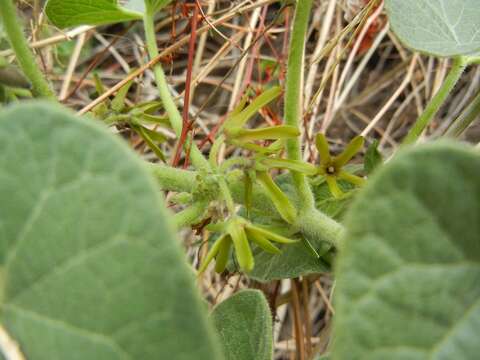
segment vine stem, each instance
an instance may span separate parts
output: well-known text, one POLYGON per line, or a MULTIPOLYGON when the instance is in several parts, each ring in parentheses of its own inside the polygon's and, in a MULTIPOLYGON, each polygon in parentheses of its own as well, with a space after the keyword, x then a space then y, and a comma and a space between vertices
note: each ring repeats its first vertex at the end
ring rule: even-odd
MULTIPOLYGON (((159 94, 173 129, 178 137, 182 136, 183 123, 183 119, 175 103, 170 91, 165 74, 161 65, 157 63, 153 68, 159 94)), ((154 22, 154 12, 147 6, 144 18, 144 26, 147 48, 149 55, 151 59, 155 58, 158 54, 158 47, 156 41, 154 22)), ((194 142, 192 141, 190 152, 191 161, 196 168, 201 169, 210 169, 209 163, 200 151, 194 142)))
MULTIPOLYGON (((313 0, 303 0, 297 2, 290 42, 290 49, 288 59, 285 96, 285 124, 299 128, 299 120, 302 116, 304 64, 305 39, 313 0)), ((301 206, 306 209, 310 209, 314 208, 314 199, 310 188, 304 175, 297 172, 292 172, 292 178, 298 194, 301 206)), ((301 147, 299 137, 288 139, 286 146, 288 159, 293 160, 301 160, 301 147)))
POLYGON ((197 183, 198 172, 189 170, 185 170, 171 167, 167 165, 150 163, 146 163, 147 166, 151 173, 154 177, 159 185, 161 190, 169 191, 186 192, 193 192, 197 183))
MULTIPOLYGON (((299 128, 299 121, 302 117, 303 103, 304 61, 306 36, 313 0, 302 0, 297 2, 290 42, 290 49, 288 59, 285 98, 285 124, 299 128)), ((304 174, 296 172, 292 172, 292 179, 298 195, 298 201, 299 213, 295 224, 301 232, 313 238, 323 239, 336 246, 339 246, 344 232, 343 226, 315 208, 315 203, 312 191, 304 174)), ((301 146, 299 138, 287 139, 287 155, 289 160, 302 160, 301 151, 301 146)))
POLYGON ((343 241, 345 230, 342 225, 317 209, 313 209, 308 212, 304 212, 302 216, 299 216, 299 220, 296 225, 299 229, 307 238, 316 239, 322 239, 328 242, 337 248, 342 248, 343 241))
MULTIPOLYGON (((189 114, 181 115, 174 101, 169 89, 165 74, 160 64, 154 65, 154 72, 160 96, 169 117, 172 126, 177 136, 180 137, 180 143, 185 141, 185 136, 189 125, 186 118, 189 114)), ((158 54, 154 25, 154 12, 147 7, 144 19, 145 34, 146 38, 148 52, 151 59, 155 58, 158 54)), ((200 202, 175 215, 175 221, 178 227, 189 225, 193 219, 197 220, 203 213, 207 204, 200 202)), ((196 168, 211 171, 212 169, 209 162, 203 155, 191 138, 190 151, 191 161, 196 168)), ((224 180, 220 181, 220 191, 231 213, 235 213, 235 208, 231 193, 224 180)), ((184 106, 188 106, 189 99, 187 98, 184 106)))
POLYGON ((460 78, 468 64, 466 57, 458 57, 454 59, 452 67, 447 77, 441 87, 427 106, 424 111, 416 121, 403 141, 403 145, 412 144, 416 142, 425 129, 433 119, 460 78))
POLYGON ((24 34, 20 19, 17 17, 16 8, 12 0, 0 0, 0 19, 1 19, 10 44, 16 56, 16 58, 22 70, 31 83, 33 88, 34 95, 51 99, 56 101, 56 97, 47 81, 39 68, 34 55, 28 44, 24 34))

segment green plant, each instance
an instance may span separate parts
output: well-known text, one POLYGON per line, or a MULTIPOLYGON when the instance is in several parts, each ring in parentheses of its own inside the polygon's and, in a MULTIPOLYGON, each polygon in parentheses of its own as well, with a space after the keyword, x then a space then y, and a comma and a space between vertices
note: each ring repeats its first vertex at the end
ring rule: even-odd
POLYGON ((133 0, 127 1, 122 5, 114 0, 101 0, 92 2, 88 0, 49 0, 46 5, 45 11, 50 20, 57 26, 62 28, 86 24, 93 25, 97 25, 134 20, 141 20, 145 11, 145 7, 143 1, 133 0))
POLYGON ((431 100, 420 117, 414 123, 404 141, 405 145, 415 142, 432 120, 451 92, 467 66, 473 64, 477 64, 480 60, 480 37, 478 33, 478 21, 474 18, 479 14, 479 9, 474 0, 449 1, 437 0, 416 1, 412 0, 386 0, 386 6, 392 26, 395 32, 406 45, 418 51, 436 56, 453 58, 452 67, 442 86, 431 100))
POLYGON ((269 307, 262 293, 257 290, 244 290, 234 295, 214 308, 211 315, 211 319, 222 341, 226 360, 247 360, 251 359, 268 360, 272 358, 273 352, 272 327, 272 320, 269 307))
POLYGON ((352 207, 346 222, 348 240, 341 250, 337 266, 337 276, 335 338, 332 357, 338 359, 474 359, 479 349, 474 334, 479 329, 480 309, 480 257, 479 220, 480 188, 478 180, 480 173, 480 156, 470 148, 450 143, 438 143, 407 150, 383 167, 367 185, 352 207))
MULTIPOLYGON (((41 102, 15 104, 0 113, 0 200, 1 324, 28 359, 208 359, 265 360, 273 358, 272 309, 276 304, 257 290, 241 291, 214 307, 209 319, 192 282, 202 276, 214 261, 216 273, 239 273, 260 283, 302 277, 308 286, 309 277, 331 271, 334 260, 336 282, 334 339, 329 349, 332 359, 474 359, 480 347, 472 337, 479 329, 480 268, 479 241, 479 154, 467 146, 449 142, 402 148, 385 166, 376 140, 367 148, 363 166, 348 163, 363 150, 365 138, 357 135, 337 155, 332 154, 325 134, 316 134, 314 141, 320 159, 317 163, 305 161, 301 139, 306 37, 314 0, 283 2, 282 9, 295 4, 284 86, 266 86, 254 94, 248 90, 212 136, 208 157, 194 141, 188 111, 180 112, 160 62, 152 64, 159 100, 131 104, 126 100, 135 83, 131 77, 114 95, 95 105, 87 118, 79 119, 56 104, 41 102), (207 249, 196 270, 188 268, 173 232, 186 227, 202 228, 207 249), (139 159, 124 143, 104 129, 104 125, 128 129, 136 133, 161 162, 148 163, 139 159), (255 121, 268 109, 284 99, 284 122, 259 127, 255 121), (172 129, 179 139, 170 166, 161 146, 167 139, 147 125, 172 129), (158 190, 173 192, 168 201, 182 209, 173 214, 166 210, 158 190), (221 153, 227 146, 237 154, 224 158, 221 153), (185 169, 177 168, 183 154, 185 169)), ((407 47, 433 56, 453 58, 452 70, 403 140, 404 145, 414 144, 439 111, 467 67, 480 62, 480 14, 474 0, 385 0, 386 7, 394 32, 407 47)), ((48 0, 44 9, 50 21, 59 28, 81 25, 107 25, 125 21, 142 21, 147 53, 152 62, 159 57, 154 20, 171 1, 48 0)), ((16 102, 16 89, 32 87, 33 96, 55 99, 19 26, 12 0, 0 0, 2 21, 21 70, 0 58, 0 87, 9 91, 8 102, 16 102)), ((479 114, 478 94, 446 134, 458 137, 479 114)), ((101 81, 95 77, 97 96, 109 95, 101 81)), ((380 1, 371 1, 365 17, 380 1)), ((293 280, 292 298, 299 297, 293 280)))
POLYGON ((23 33, 23 29, 19 20, 16 15, 16 8, 11 0, 2 0, 0 3, 0 19, 2 22, 9 41, 17 56, 18 62, 25 75, 31 83, 34 91, 36 95, 51 99, 55 98, 50 86, 44 77, 37 64, 37 61, 28 45, 23 33))
POLYGON ((14 106, 0 115, 0 166, 1 230, 2 298, 1 302, 2 324, 20 345, 23 353, 28 359, 110 359, 167 358, 173 353, 180 359, 214 359, 219 357, 212 330, 207 324, 198 296, 194 291, 192 278, 174 239, 172 225, 159 193, 144 164, 121 142, 95 123, 78 119, 68 112, 53 105, 34 103, 14 106), (182 333, 182 342, 171 336, 172 333, 182 333))
MULTIPOLYGON (((299 7, 294 27, 294 36, 290 42, 294 45, 291 52, 286 91, 286 125, 254 130, 242 129, 243 125, 262 108, 280 96, 280 89, 274 88, 267 90, 248 105, 241 103, 224 124, 224 135, 219 135, 212 148, 209 162, 200 152, 194 143, 185 139, 184 146, 199 174, 193 177, 197 180, 189 189, 170 188, 170 184, 180 182, 177 178, 178 172, 164 166, 153 170, 163 190, 195 191, 190 195, 191 203, 190 207, 175 215, 175 224, 183 226, 191 225, 200 221, 211 214, 206 209, 209 204, 221 202, 225 205, 225 211, 217 212, 217 218, 213 219, 217 224, 209 229, 229 235, 220 237, 216 246, 214 246, 201 270, 221 251, 223 266, 218 266, 217 270, 222 272, 226 265, 224 257, 229 253, 229 242, 233 241, 237 262, 243 270, 252 271, 255 262, 249 241, 275 252, 280 251, 269 242, 294 243, 297 237, 316 253, 322 246, 322 241, 335 244, 340 240, 341 226, 336 222, 317 210, 313 204, 313 196, 302 170, 309 167, 299 159, 299 153, 296 149, 299 145, 297 138, 299 134, 297 120, 299 112, 287 114, 292 108, 300 109, 301 101, 298 90, 301 85, 301 78, 296 75, 303 65, 304 36, 308 22, 311 2, 306 2, 299 7), (240 199, 234 195, 238 192, 238 186, 247 181, 247 173, 251 174, 255 172, 254 181, 259 184, 254 189, 263 193, 263 199, 268 198, 277 215, 275 221, 280 222, 281 228, 268 229, 268 224, 247 225, 247 233, 241 229, 252 221, 238 213, 236 204, 244 204, 250 190, 240 199), (252 159, 231 159, 223 164, 216 164, 216 150, 221 146, 225 141, 251 150, 256 154, 252 159), (292 174, 295 193, 291 195, 297 197, 295 204, 275 183, 268 174, 270 168, 282 168, 293 169, 292 174), (233 164, 242 168, 245 175, 235 177, 233 185, 227 174, 233 164), (253 142, 260 140, 279 140, 270 146, 260 146, 253 142), (278 156, 285 146, 290 161, 284 161, 278 156), (316 243, 312 245, 306 237, 314 238, 316 243), (263 235, 257 234, 254 229, 264 232, 263 235)), ((160 97, 168 115, 171 126, 179 137, 183 138, 186 125, 170 93, 161 65, 156 64, 154 70, 160 97)), ((154 36, 153 21, 155 15, 166 2, 146 2, 143 16, 148 52, 152 59, 159 53, 154 36)), ((61 11, 49 17, 56 25, 62 27, 79 23, 69 19, 61 11)), ((108 17, 102 18, 100 13, 95 19, 91 18, 81 21, 86 24, 112 22, 108 17)), ((46 4, 47 13, 55 12, 55 8, 64 2, 57 0, 51 0, 46 4)), ((79 7, 75 15, 80 16, 83 9, 79 7)), ((322 263, 315 261, 323 268, 322 263)))

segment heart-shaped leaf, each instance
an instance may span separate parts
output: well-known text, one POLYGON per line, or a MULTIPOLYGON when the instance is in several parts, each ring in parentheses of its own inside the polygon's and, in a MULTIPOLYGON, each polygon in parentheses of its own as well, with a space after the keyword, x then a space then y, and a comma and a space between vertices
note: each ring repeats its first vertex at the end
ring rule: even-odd
POLYGON ((346 219, 347 233, 344 247, 340 252, 336 271, 337 283, 335 294, 335 336, 333 358, 338 360, 363 359, 375 360, 426 359, 476 359, 480 351, 479 335, 480 327, 480 155, 458 144, 431 144, 405 151, 376 172, 351 208, 346 219))
POLYGON ((194 289, 192 278, 173 233, 160 196, 144 165, 128 147, 100 126, 87 119, 79 120, 66 111, 48 104, 23 103, 0 113, 0 213, 1 323, 20 346, 28 360, 52 360, 203 359, 218 359, 213 333, 206 321, 201 303, 194 289))
POLYGON ((480 8, 478 0, 386 0, 386 7, 393 30, 406 45, 415 50, 443 57, 452 57, 462 55, 470 55, 480 51, 480 8))
POLYGON ((272 330, 272 319, 270 309, 265 298, 261 292, 257 290, 245 290, 234 295, 214 308, 211 317, 219 335, 223 346, 226 360, 271 360, 273 355, 272 330))
POLYGON ((102 25, 134 20, 142 19, 143 2, 138 0, 130 0, 124 5, 120 7, 118 0, 48 0, 46 4, 45 11, 50 21, 57 27, 62 28, 83 25, 102 25))

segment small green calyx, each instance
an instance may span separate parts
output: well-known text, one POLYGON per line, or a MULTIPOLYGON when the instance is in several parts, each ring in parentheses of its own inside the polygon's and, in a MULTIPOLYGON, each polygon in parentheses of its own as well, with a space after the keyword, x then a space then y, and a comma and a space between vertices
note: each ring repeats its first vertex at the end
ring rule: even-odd
POLYGON ((324 176, 330 191, 334 197, 338 198, 344 195, 338 184, 338 180, 343 180, 351 183, 357 186, 361 186, 365 180, 361 177, 350 173, 344 170, 344 166, 362 149, 364 142, 364 138, 360 136, 355 137, 346 147, 343 152, 336 156, 331 156, 329 146, 325 136, 319 133, 316 137, 316 146, 320 156, 320 162, 317 174, 324 176))
POLYGON ((254 258, 250 243, 253 243, 261 249, 267 252, 277 255, 282 251, 272 243, 287 244, 292 244, 297 242, 298 240, 288 238, 263 227, 255 225, 242 217, 236 215, 224 222, 209 225, 208 230, 215 232, 220 232, 221 234, 211 247, 198 271, 199 275, 205 271, 214 258, 216 260, 215 271, 219 273, 223 272, 226 268, 232 245, 235 253, 235 257, 242 271, 249 272, 253 270, 254 266, 254 258))
POLYGON ((247 98, 243 98, 238 107, 234 109, 223 125, 223 131, 226 137, 229 142, 245 146, 255 146, 254 141, 290 139, 300 136, 300 132, 297 127, 288 125, 281 125, 250 129, 246 127, 248 121, 257 114, 260 110, 268 105, 280 96, 282 92, 280 87, 276 86, 266 90, 258 96, 246 107, 247 98))

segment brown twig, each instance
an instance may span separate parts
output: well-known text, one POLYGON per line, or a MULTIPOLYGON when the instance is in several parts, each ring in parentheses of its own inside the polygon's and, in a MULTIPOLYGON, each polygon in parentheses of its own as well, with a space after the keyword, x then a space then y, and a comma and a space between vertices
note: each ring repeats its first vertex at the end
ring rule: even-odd
POLYGON ((292 296, 291 300, 292 300, 291 306, 292 304, 294 322, 295 336, 297 351, 299 355, 299 360, 304 360, 306 359, 304 343, 304 337, 303 328, 301 322, 301 318, 300 303, 297 285, 297 279, 291 279, 292 296))

